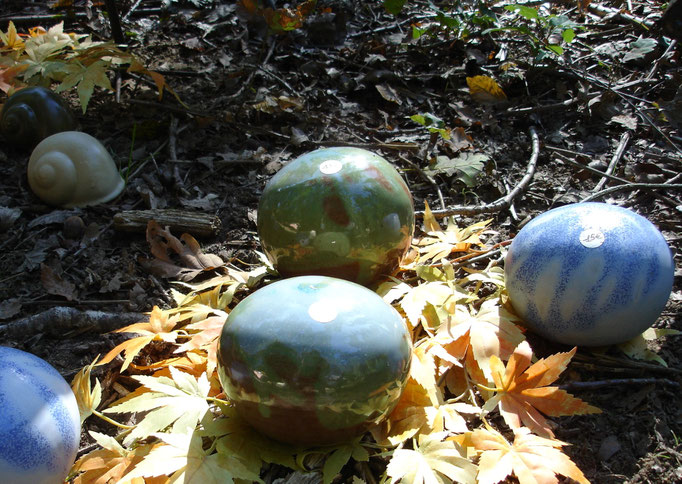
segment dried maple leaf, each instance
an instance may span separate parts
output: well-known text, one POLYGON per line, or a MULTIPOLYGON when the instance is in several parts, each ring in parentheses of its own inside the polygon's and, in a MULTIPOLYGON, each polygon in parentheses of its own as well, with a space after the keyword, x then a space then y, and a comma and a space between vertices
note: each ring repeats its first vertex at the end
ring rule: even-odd
POLYGON ((82 368, 72 381, 71 386, 73 392, 76 398, 79 410, 81 424, 95 411, 101 402, 102 392, 100 381, 95 378, 95 383, 94 390, 91 386, 91 382, 90 378, 92 369, 97 362, 97 358, 88 366, 82 368))
POLYGON ((7 33, 0 32, 0 40, 2 40, 3 44, 2 48, 0 50, 12 50, 19 51, 23 50, 24 46, 24 42, 21 38, 17 32, 16 28, 12 21, 10 21, 8 27, 7 33))
POLYGON ((101 448, 85 455, 75 462, 70 474, 77 474, 73 480, 73 484, 102 484, 117 483, 144 484, 144 479, 135 480, 121 479, 124 475, 134 468, 147 454, 159 444, 152 445, 148 444, 139 446, 129 451, 123 447, 112 437, 92 431, 90 434, 101 448))
POLYGON ((387 474, 391 477, 391 484, 399 481, 404 484, 446 484, 454 482, 475 484, 476 466, 463 456, 457 444, 450 440, 442 441, 446 433, 437 433, 420 438, 418 444, 414 444, 414 450, 401 448, 395 450, 386 470, 387 474))
POLYGON ((446 228, 442 229, 430 210, 428 203, 425 203, 425 208, 423 220, 423 229, 427 235, 415 241, 413 245, 417 247, 420 255, 417 263, 424 263, 430 261, 438 261, 447 257, 454 252, 466 252, 470 250, 472 245, 480 245, 481 241, 479 237, 481 233, 485 230, 490 223, 492 219, 479 222, 462 229, 459 228, 452 217, 448 218, 446 228))
POLYGON ((525 340, 515 349, 508 362, 506 368, 500 358, 492 354, 489 361, 495 386, 495 396, 488 400, 483 409, 489 411, 497 406, 506 423, 513 429, 518 429, 524 425, 540 436, 553 438, 554 435, 542 414, 554 416, 601 413, 601 410, 586 403, 555 386, 546 386, 556 380, 565 369, 576 351, 575 347, 569 352, 555 354, 540 360, 531 366, 532 350, 525 340))
POLYGON ((175 277, 183 281, 190 281, 202 272, 212 270, 225 264, 217 255, 203 253, 198 242, 188 234, 184 234, 178 239, 171 234, 169 230, 163 228, 152 219, 148 224, 146 238, 150 245, 151 253, 157 258, 152 260, 143 259, 139 261, 143 267, 153 273, 162 277, 175 277), (172 256, 178 257, 180 266, 173 261, 172 256))
POLYGON ((520 484, 558 484, 557 474, 569 477, 581 484, 590 484, 580 470, 560 448, 566 444, 560 441, 548 439, 531 434, 530 429, 524 427, 516 430, 513 444, 509 443, 502 435, 492 429, 476 429, 470 436, 470 440, 477 450, 481 451, 477 476, 479 484, 495 484, 503 480, 512 473, 518 478, 520 484))
POLYGON ((116 346, 99 361, 98 365, 106 364, 110 362, 123 351, 125 355, 123 364, 120 371, 124 371, 143 348, 153 341, 162 341, 174 343, 179 335, 178 331, 173 331, 179 320, 177 316, 169 318, 168 313, 155 306, 151 312, 149 321, 136 323, 117 330, 116 332, 143 334, 141 336, 132 338, 116 346))
POLYGON ((509 357, 520 342, 524 340, 523 332, 515 323, 519 319, 504 308, 498 305, 496 300, 490 299, 483 302, 477 312, 473 312, 465 306, 459 304, 455 309, 454 314, 447 318, 446 323, 441 325, 432 343, 440 346, 453 358, 460 361, 464 360, 468 352, 471 352, 479 367, 488 379, 492 380, 492 372, 489 359, 494 356, 505 359, 509 357))
POLYGON ((175 351, 176 353, 195 350, 203 350, 207 353, 206 370, 208 377, 212 375, 217 366, 217 352, 218 340, 225 322, 227 315, 209 317, 202 321, 188 325, 184 329, 188 331, 198 331, 189 335, 189 340, 184 343, 175 351))

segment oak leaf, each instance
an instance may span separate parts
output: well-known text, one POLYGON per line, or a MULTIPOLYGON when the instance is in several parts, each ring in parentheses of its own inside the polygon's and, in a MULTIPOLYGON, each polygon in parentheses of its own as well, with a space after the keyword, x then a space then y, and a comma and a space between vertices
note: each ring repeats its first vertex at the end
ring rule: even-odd
POLYGON ((578 348, 573 348, 570 352, 558 353, 537 361, 531 367, 532 350, 525 340, 515 349, 506 366, 497 356, 493 355, 489 359, 496 394, 484 404, 484 410, 490 411, 497 406, 506 423, 513 429, 519 429, 524 425, 540 436, 553 438, 554 435, 543 415, 554 416, 601 413, 601 410, 586 403, 555 386, 547 386, 556 380, 566 367, 578 348))
POLYGON ((178 331, 173 331, 178 322, 179 318, 177 317, 168 318, 168 313, 155 306, 151 312, 149 321, 136 323, 116 330, 116 332, 141 334, 142 336, 132 338, 116 346, 99 361, 98 365, 107 364, 122 352, 126 355, 120 371, 122 372, 126 369, 143 348, 153 341, 162 341, 174 343, 179 335, 178 331))
POLYGON ((455 442, 448 440, 443 441, 445 433, 438 433, 422 437, 414 446, 414 450, 401 448, 395 450, 386 471, 391 478, 391 484, 400 481, 404 484, 446 484, 454 482, 461 483, 475 483, 476 466, 463 456, 458 446, 455 442))
POLYGON ((513 473, 518 479, 520 484, 555 484, 559 482, 555 475, 559 474, 568 477, 581 484, 590 484, 580 470, 560 448, 567 444, 563 442, 533 435, 528 428, 522 427, 514 431, 515 436, 513 444, 509 443, 502 435, 491 429, 477 429, 470 435, 471 441, 477 450, 481 451, 477 476, 479 484, 495 484, 502 481, 513 473))

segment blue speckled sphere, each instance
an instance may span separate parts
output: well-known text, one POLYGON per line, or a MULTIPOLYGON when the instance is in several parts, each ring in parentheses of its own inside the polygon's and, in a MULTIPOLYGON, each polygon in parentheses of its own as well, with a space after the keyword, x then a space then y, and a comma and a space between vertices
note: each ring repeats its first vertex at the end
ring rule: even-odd
POLYGON ((353 439, 386 416, 397 403, 408 377, 411 358, 411 339, 406 324, 399 314, 376 293, 355 283, 325 276, 298 276, 273 283, 258 290, 243 300, 231 311, 221 333, 218 354, 218 374, 225 393, 245 420, 266 435, 283 442, 313 446, 339 443, 353 439))
POLYGON ((78 406, 71 388, 60 374, 44 360, 24 351, 0 346, 0 484, 52 484, 63 483, 76 457, 81 429, 78 406))
POLYGON ((655 322, 666 304, 672 288, 674 268, 671 252, 663 236, 650 221, 630 210, 603 203, 579 203, 553 209, 537 217, 523 227, 511 244, 505 262, 506 285, 512 305, 530 329, 550 340, 571 345, 598 346, 622 343, 640 334, 655 322))

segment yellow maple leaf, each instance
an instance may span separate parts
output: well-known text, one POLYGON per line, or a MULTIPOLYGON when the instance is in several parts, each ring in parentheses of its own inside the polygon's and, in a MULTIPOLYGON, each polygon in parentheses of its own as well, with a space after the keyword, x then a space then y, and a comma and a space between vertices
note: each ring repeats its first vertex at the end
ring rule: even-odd
POLYGON ((20 51, 24 49, 24 42, 21 38, 17 32, 16 28, 12 21, 10 21, 8 27, 7 33, 0 32, 0 38, 4 45, 2 50, 9 50, 20 51))
POLYGON ((94 388, 91 387, 91 382, 90 378, 92 369, 97 363, 97 357, 89 366, 83 367, 73 379, 71 385, 72 390, 76 398, 79 410, 81 425, 95 411, 101 402, 102 391, 100 382, 96 378, 94 388))
POLYGON ((96 365, 101 365, 109 363, 122 352, 126 355, 120 371, 123 372, 130 364, 143 348, 153 341, 162 341, 174 343, 179 335, 178 331, 173 331, 178 322, 178 316, 169 318, 167 313, 155 306, 151 312, 149 321, 136 323, 117 330, 115 332, 126 333, 133 333, 142 334, 143 336, 132 338, 116 346, 99 361, 96 365))
POLYGON ((484 75, 477 75, 479 76, 467 77, 466 80, 472 98, 477 102, 481 104, 494 104, 506 101, 507 100, 507 96, 494 79, 484 75))
POLYGON ((537 361, 531 366, 532 351, 525 340, 515 349, 506 366, 497 356, 492 355, 489 360, 496 393, 483 407, 488 412, 497 406, 506 423, 513 429, 518 429, 525 425, 538 435, 553 439, 554 435, 543 415, 554 416, 601 413, 601 410, 586 403, 555 386, 547 386, 556 380, 565 369, 577 348, 573 348, 570 352, 558 353, 537 361))
POLYGON ((418 248, 419 256, 417 263, 423 263, 431 261, 438 261, 447 257, 453 252, 466 252, 471 250, 472 245, 481 245, 480 235, 488 226, 493 219, 490 219, 475 223, 467 227, 460 229, 452 217, 447 218, 447 227, 443 229, 433 215, 428 204, 426 202, 423 220, 423 229, 426 235, 414 241, 413 245, 418 248))
POLYGON ((590 484, 580 470, 560 448, 566 444, 560 441, 544 438, 531 434, 530 429, 523 427, 515 430, 515 436, 513 444, 509 443, 502 435, 492 429, 477 429, 470 434, 470 441, 481 454, 478 466, 477 483, 482 484, 497 484, 513 473, 518 479, 520 484, 553 484, 558 482, 555 476, 559 474, 572 479, 581 484, 590 484))
POLYGON ((412 449, 399 448, 395 450, 386 470, 387 475, 391 477, 391 484, 399 481, 404 484, 447 484, 455 482, 475 484, 476 467, 471 461, 464 457, 458 445, 452 440, 442 440, 446 433, 438 433, 421 437, 412 449))
POLYGON ((206 368, 207 375, 210 377, 217 366, 217 354, 218 340, 225 322, 227 315, 225 315, 208 317, 202 321, 185 326, 185 330, 192 332, 197 331, 189 335, 189 340, 178 347, 176 353, 195 350, 203 350, 207 353, 206 368))

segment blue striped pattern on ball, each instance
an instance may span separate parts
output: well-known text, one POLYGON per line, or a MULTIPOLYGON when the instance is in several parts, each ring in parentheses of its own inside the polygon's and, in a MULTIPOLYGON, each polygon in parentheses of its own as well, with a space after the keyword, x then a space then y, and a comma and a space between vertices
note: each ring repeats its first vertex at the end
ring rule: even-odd
POLYGON ((602 203, 582 203, 569 205, 548 211, 528 223, 513 240, 505 261, 506 284, 511 303, 529 328, 550 340, 573 345, 597 346, 619 343, 635 337, 653 324, 663 310, 672 288, 674 265, 670 250, 661 233, 645 218, 627 209, 602 203))
POLYGON ((0 347, 0 482, 18 484, 63 483, 75 459, 80 438, 80 420, 77 402, 68 384, 54 368, 43 360, 29 353, 8 347, 0 347))

